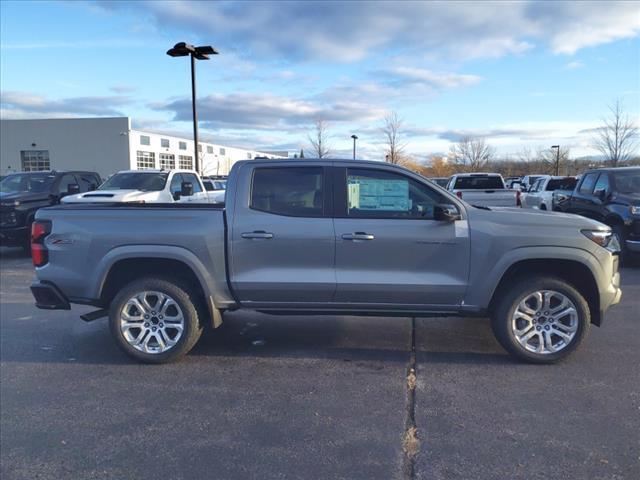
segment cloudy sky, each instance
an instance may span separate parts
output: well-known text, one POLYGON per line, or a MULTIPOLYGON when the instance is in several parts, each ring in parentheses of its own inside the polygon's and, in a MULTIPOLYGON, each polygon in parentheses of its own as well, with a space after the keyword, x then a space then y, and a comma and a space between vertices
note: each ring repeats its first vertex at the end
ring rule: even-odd
POLYGON ((503 155, 515 154, 527 146, 534 149, 559 143, 570 147, 574 156, 591 155, 589 130, 599 125, 609 103, 621 98, 631 117, 640 118, 640 2, 363 2, 173 2, 169 1, 71 2, 3 1, 0 5, 1 118, 45 118, 71 116, 130 116, 136 128, 190 135, 190 87, 188 59, 167 57, 166 50, 178 41, 216 46, 221 55, 198 65, 199 110, 203 137, 213 142, 238 146, 296 150, 307 147, 306 137, 316 119, 328 121, 335 156, 349 156, 352 133, 358 134, 361 156, 380 160, 384 154, 380 128, 383 117, 393 110, 403 119, 406 150, 419 157, 445 151, 462 135, 481 135, 503 155))

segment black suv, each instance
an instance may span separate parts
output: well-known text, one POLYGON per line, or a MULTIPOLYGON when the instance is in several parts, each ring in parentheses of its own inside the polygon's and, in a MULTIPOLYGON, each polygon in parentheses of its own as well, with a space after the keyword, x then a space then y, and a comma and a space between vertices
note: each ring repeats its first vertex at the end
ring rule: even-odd
POLYGON ((600 221, 610 226, 620 245, 621 251, 621 260, 623 261, 632 254, 640 255, 640 167, 624 167, 620 168, 608 168, 586 171, 571 195, 558 205, 559 210, 584 216, 600 221))
POLYGON ((36 211, 40 208, 57 204, 61 198, 67 195, 84 192, 96 189, 101 183, 100 177, 96 172, 76 171, 39 171, 9 174, 0 181, 0 245, 7 246, 21 246, 28 252, 30 241, 30 230, 36 211))

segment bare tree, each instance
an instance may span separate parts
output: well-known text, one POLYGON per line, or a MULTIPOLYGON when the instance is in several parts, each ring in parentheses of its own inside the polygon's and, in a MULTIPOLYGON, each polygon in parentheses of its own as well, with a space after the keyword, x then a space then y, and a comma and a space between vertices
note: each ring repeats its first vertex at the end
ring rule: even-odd
MULTIPOLYGON (((322 120, 316 120, 312 133, 308 134, 308 140, 311 146, 312 151, 314 152, 316 157, 320 159, 325 158, 331 153, 331 149, 328 143, 329 138, 328 127, 326 122, 322 120)), ((301 155, 302 157, 302 150, 301 155)))
POLYGON ((392 112, 386 116, 381 130, 385 137, 385 142, 387 146, 386 161, 393 164, 399 164, 403 162, 404 158, 404 154, 403 154, 406 144, 402 142, 400 130, 403 124, 402 119, 394 112, 392 112))
POLYGON ((638 128, 633 121, 631 121, 624 111, 622 103, 618 98, 615 103, 609 106, 610 116, 603 119, 603 125, 598 128, 593 138, 593 146, 603 154, 606 160, 610 161, 614 167, 619 163, 630 159, 634 151, 638 134, 638 128))
POLYGON ((488 145, 483 137, 474 137, 466 136, 461 138, 457 144, 452 149, 451 153, 456 163, 462 166, 466 169, 473 172, 481 170, 487 165, 494 155, 494 149, 488 145))
POLYGON ((547 148, 539 148, 537 155, 537 173, 542 172, 552 175, 560 174, 564 171, 568 176, 571 165, 570 154, 570 149, 567 147, 560 146, 559 150, 547 148))

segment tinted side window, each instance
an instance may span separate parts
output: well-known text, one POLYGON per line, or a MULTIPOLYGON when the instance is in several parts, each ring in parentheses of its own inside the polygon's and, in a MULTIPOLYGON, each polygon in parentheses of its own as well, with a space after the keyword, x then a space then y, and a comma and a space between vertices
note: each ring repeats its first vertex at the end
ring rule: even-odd
POLYGON ((610 190, 608 174, 604 173, 601 173, 596 183, 594 190, 594 192, 599 190, 603 190, 608 193, 610 190))
POLYGON ((100 184, 95 175, 79 173, 75 175, 79 182, 80 192, 85 192, 95 190, 100 184))
POLYGON ((597 173, 590 173, 586 174, 578 191, 582 194, 591 194, 598 175, 597 173))
POLYGON ((204 186, 207 191, 212 191, 214 190, 214 186, 213 182, 209 180, 204 180, 206 181, 203 181, 204 186))
POLYGON ((68 174, 66 174, 61 178, 58 190, 59 193, 66 193, 70 184, 76 184, 78 183, 74 175, 68 174))
POLYGON ((406 176, 387 171, 367 169, 347 169, 347 189, 348 217, 353 218, 415 218, 432 219, 435 204, 444 203, 444 198, 436 191, 406 176))
POLYGON ((175 174, 172 179, 170 186, 170 191, 172 195, 176 193, 181 191, 182 175, 180 174, 175 174))
POLYGON ((323 169, 319 167, 268 167, 254 169, 250 207, 254 209, 281 215, 311 217, 321 217, 323 213, 323 169))
POLYGON ((182 174, 183 180, 184 182, 188 182, 192 183, 193 187, 193 192, 196 193, 202 192, 202 189, 199 182, 197 177, 193 174, 188 173, 184 173, 182 174))

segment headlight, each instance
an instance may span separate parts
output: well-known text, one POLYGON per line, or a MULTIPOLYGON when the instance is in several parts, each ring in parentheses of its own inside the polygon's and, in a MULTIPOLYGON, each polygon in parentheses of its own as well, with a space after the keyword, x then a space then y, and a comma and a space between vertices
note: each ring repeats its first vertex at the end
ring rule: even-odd
POLYGON ((636 216, 640 216, 640 205, 633 205, 631 206, 630 207, 630 211, 632 215, 636 216))
POLYGON ((620 251, 620 246, 617 240, 617 237, 613 237, 611 230, 581 230, 581 233, 594 242, 612 252, 616 252, 620 251))
POLYGON ((16 200, 17 201, 13 201, 5 202, 1 203, 1 206, 6 207, 16 207, 20 205, 20 202, 16 200))

